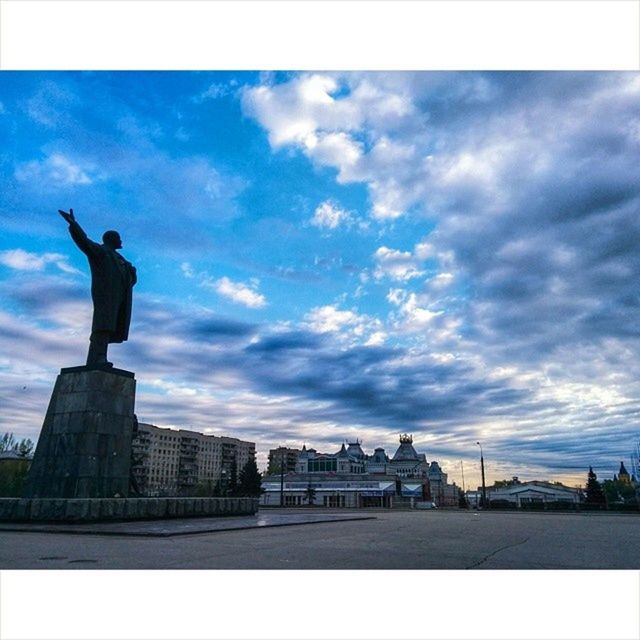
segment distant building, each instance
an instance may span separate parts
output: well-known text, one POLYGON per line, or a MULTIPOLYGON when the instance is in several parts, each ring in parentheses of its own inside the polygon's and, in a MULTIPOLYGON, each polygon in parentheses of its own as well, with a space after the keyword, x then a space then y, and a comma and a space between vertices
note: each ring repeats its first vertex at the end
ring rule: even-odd
MULTIPOLYGON (((627 485, 631 485, 632 479, 630 475, 626 469, 622 460, 620 464, 620 469, 617 476, 617 480, 622 483, 627 485)), ((614 478, 615 480, 615 475, 614 478)))
POLYGON ((264 492, 260 503, 267 506, 280 506, 281 500, 285 506, 301 506, 307 504, 331 507, 411 507, 421 501, 434 501, 440 506, 458 506, 458 487, 447 484, 447 476, 435 461, 428 463, 425 455, 416 453, 411 435, 403 434, 400 438, 400 445, 392 458, 388 457, 383 448, 376 448, 371 456, 364 453, 360 440, 344 443, 336 453, 319 453, 316 449, 303 447, 298 456, 295 471, 288 473, 283 479, 276 475, 267 475, 263 481, 264 492))
POLYGON ((296 470, 296 466, 299 454, 302 453, 300 449, 284 447, 278 447, 278 448, 270 450, 268 456, 268 463, 267 474, 270 475, 280 473, 282 467, 285 473, 294 473, 296 470))
POLYGON ((230 437, 209 435, 189 430, 161 428, 147 423, 139 423, 132 445, 132 473, 139 493, 148 496, 171 495, 192 495, 199 485, 205 485, 211 488, 218 483, 230 482, 233 473, 237 475, 248 461, 255 458, 255 444, 230 437))
MULTIPOLYGON (((487 498, 490 504, 496 502, 509 503, 516 507, 520 507, 535 504, 543 506, 547 503, 565 503, 569 506, 579 504, 582 500, 582 492, 578 489, 568 487, 559 483, 554 483, 538 481, 521 482, 515 477, 514 481, 505 486, 493 487, 487 487, 487 498)), ((481 493, 480 486, 477 492, 468 492, 467 498, 471 506, 477 506, 481 493)))

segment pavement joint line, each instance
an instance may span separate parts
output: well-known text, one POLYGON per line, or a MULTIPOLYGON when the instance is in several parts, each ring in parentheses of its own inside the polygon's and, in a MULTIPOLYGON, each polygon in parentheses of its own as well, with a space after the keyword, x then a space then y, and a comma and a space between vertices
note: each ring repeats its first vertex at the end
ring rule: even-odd
MULTIPOLYGON (((354 516, 312 521, 275 523, 257 525, 231 526, 223 528, 215 528, 196 531, 167 531, 149 532, 137 531, 95 530, 72 528, 65 527, 78 527, 82 525, 62 525, 38 525, 34 527, 26 526, 0 526, 0 532, 41 533, 63 535, 89 535, 98 536, 163 538, 181 536, 192 536, 215 533, 221 533, 229 531, 237 531, 309 525, 326 524, 338 522, 345 522, 369 520, 376 520, 376 516, 354 516), (60 526, 59 530, 52 528, 60 526)), ((141 523, 146 521, 137 521, 141 523)))

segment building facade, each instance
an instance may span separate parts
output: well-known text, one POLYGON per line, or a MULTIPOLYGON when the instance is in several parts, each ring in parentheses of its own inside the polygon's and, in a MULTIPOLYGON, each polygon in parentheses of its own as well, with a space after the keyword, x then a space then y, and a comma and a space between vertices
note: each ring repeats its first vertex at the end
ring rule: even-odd
MULTIPOLYGON (((486 488, 487 498, 490 508, 502 505, 519 508, 531 506, 543 506, 547 504, 565 504, 570 507, 580 504, 584 498, 581 490, 568 487, 559 483, 536 481, 521 482, 515 477, 513 482, 506 486, 486 488)), ((470 506, 476 508, 480 504, 482 493, 480 486, 477 491, 467 492, 466 496, 470 506)))
POLYGON ((255 458, 255 444, 230 437, 209 435, 189 430, 161 428, 147 423, 139 423, 132 445, 132 479, 133 489, 141 495, 151 496, 192 495, 200 488, 212 490, 219 482, 221 486, 232 481, 233 476, 237 479, 239 472, 249 460, 255 458))
POLYGON ((416 453, 411 435, 403 434, 400 438, 399 447, 391 459, 382 448, 376 448, 371 456, 364 453, 359 440, 343 444, 337 453, 319 453, 316 449, 303 447, 298 456, 294 472, 283 476, 267 475, 262 482, 264 491, 260 503, 265 506, 299 506, 308 505, 351 508, 368 507, 412 507, 421 502, 434 502, 439 506, 456 506, 458 502, 458 487, 448 484, 446 475, 435 461, 428 463, 425 455, 416 453))
POLYGON ((279 474, 282 467, 285 473, 292 473, 296 471, 296 465, 301 449, 283 447, 277 447, 279 448, 269 450, 268 461, 267 475, 279 474))

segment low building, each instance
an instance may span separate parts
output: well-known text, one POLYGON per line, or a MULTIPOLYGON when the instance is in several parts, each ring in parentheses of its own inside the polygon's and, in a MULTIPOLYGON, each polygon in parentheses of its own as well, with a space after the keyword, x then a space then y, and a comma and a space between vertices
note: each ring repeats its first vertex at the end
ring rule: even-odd
POLYGON ((303 447, 298 456, 295 471, 283 475, 267 475, 262 482, 264 491, 260 503, 265 506, 296 506, 309 505, 352 508, 367 507, 413 507, 419 501, 434 501, 439 506, 458 506, 458 487, 447 484, 447 476, 436 462, 428 463, 425 455, 416 453, 411 435, 403 434, 400 438, 400 444, 393 457, 389 458, 383 448, 376 448, 371 456, 364 453, 360 440, 344 443, 336 453, 319 453, 316 449, 303 447))
MULTIPOLYGON (((497 488, 491 487, 486 488, 489 505, 509 504, 515 507, 537 506, 564 504, 571 506, 579 504, 582 500, 582 492, 578 489, 568 487, 559 483, 554 483, 538 481, 519 482, 497 488)), ((481 488, 475 494, 481 494, 481 488)))
POLYGON ((162 428, 146 423, 139 423, 132 445, 132 483, 139 494, 149 496, 192 495, 201 487, 210 490, 220 483, 222 485, 231 481, 234 474, 236 480, 240 471, 250 459, 255 459, 255 444, 230 437, 209 435, 189 430, 162 428))

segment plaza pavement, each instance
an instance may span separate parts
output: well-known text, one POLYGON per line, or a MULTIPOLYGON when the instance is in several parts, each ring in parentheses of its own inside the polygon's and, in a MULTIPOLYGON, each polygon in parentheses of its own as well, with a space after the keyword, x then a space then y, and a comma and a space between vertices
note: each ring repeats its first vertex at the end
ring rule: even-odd
MULTIPOLYGON (((312 513, 369 516, 375 519, 315 523, 302 526, 281 526, 142 537, 114 533, 102 535, 95 531, 91 534, 0 531, 0 569, 406 569, 640 569, 640 515, 603 513, 538 513, 484 512, 457 510, 415 511, 365 510, 328 512, 316 508, 312 513)), ((265 514, 296 515, 305 510, 266 510, 265 514)))

